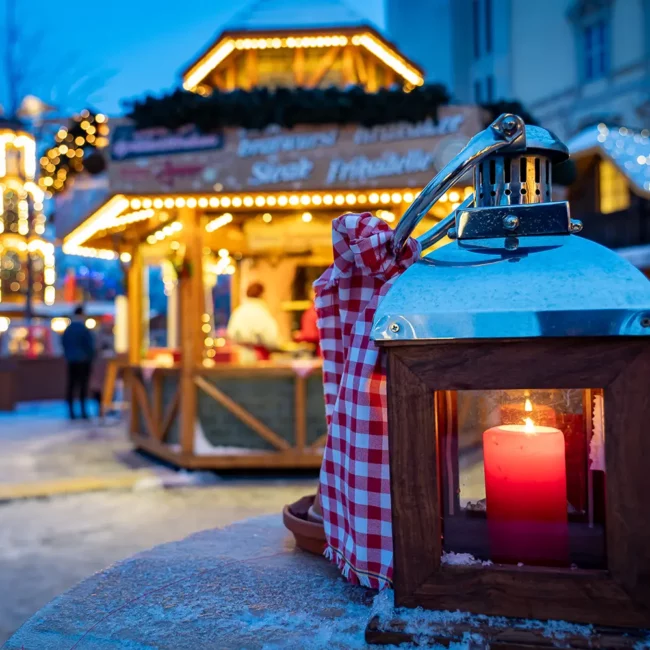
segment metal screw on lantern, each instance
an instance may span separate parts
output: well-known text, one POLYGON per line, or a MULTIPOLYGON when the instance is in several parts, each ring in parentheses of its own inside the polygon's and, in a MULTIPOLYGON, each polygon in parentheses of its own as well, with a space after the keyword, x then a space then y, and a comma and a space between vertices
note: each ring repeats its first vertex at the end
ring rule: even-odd
POLYGON ((519 218, 514 215, 507 215, 503 220, 503 226, 505 230, 513 231, 517 229, 519 225, 519 218))
POLYGON ((389 327, 390 331, 394 333, 398 333, 400 330, 400 325, 397 323, 392 323, 389 327))

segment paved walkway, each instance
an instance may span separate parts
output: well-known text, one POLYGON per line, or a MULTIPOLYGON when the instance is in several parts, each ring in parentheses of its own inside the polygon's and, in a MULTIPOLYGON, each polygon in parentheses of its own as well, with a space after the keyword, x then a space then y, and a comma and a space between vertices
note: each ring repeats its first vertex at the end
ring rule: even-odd
MULTIPOLYGON (((224 477, 208 473, 177 472, 134 453, 121 425, 99 426, 92 423, 68 423, 62 404, 23 405, 15 414, 0 414, 0 496, 0 566, 0 644, 27 618, 53 598, 88 576, 133 554, 159 544, 176 540, 198 531, 226 526, 239 520, 268 513, 278 517, 283 505, 315 490, 315 476, 246 477, 241 475, 224 477), (175 489, 162 489, 170 485, 183 486, 175 489)), ((39 647, 24 646, 29 650, 39 647)))

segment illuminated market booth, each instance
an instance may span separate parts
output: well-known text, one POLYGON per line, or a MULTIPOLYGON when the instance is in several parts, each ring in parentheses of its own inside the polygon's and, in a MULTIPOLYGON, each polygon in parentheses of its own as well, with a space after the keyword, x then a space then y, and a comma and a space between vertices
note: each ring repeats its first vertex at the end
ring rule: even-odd
MULTIPOLYGON (((129 369, 132 405, 130 432, 135 445, 183 467, 318 467, 326 433, 320 364, 290 338, 309 303, 311 284, 332 261, 331 221, 345 211, 369 211, 393 223, 435 173, 486 123, 481 108, 449 105, 443 88, 423 85, 422 72, 374 29, 349 19, 349 10, 341 8, 339 27, 285 27, 292 22, 285 14, 277 26, 257 4, 225 31, 183 74, 184 92, 135 104, 128 123, 112 127, 108 173, 111 196, 64 238, 64 253, 120 259, 128 270, 129 334, 129 369), (214 319, 212 287, 229 283, 231 309, 238 305, 250 283, 257 281, 266 285, 265 300, 278 321, 284 346, 271 360, 244 366, 214 319), (161 265, 168 302, 166 349, 149 345, 145 269, 161 265)), ((419 226, 422 232, 455 208, 470 191, 463 183, 451 190, 419 226)), ((336 25, 336 3, 329 3, 328 25, 336 25)))
POLYGON ((36 182, 36 148, 34 139, 19 122, 3 119, 0 122, 0 358, 0 410, 11 410, 17 399, 48 397, 48 389, 40 379, 44 372, 62 376, 62 366, 57 356, 50 329, 40 321, 30 319, 51 307, 55 297, 54 245, 44 239, 45 229, 45 216, 43 212, 44 191, 36 182), (30 387, 29 391, 23 392, 21 387, 30 387))

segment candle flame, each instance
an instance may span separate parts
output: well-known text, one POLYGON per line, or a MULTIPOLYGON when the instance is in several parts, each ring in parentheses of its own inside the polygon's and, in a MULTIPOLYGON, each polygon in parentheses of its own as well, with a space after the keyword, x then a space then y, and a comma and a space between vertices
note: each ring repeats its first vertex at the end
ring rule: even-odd
POLYGON ((525 423, 524 432, 528 434, 534 433, 535 431, 535 426, 531 418, 525 418, 525 423))
POLYGON ((532 412, 533 410, 533 408, 531 400, 528 398, 526 398, 525 403, 525 412, 532 412))

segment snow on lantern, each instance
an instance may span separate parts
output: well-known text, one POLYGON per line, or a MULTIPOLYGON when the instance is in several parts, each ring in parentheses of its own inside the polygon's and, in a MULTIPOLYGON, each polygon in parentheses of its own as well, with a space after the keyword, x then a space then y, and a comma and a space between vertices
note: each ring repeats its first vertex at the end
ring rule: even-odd
MULTIPOLYGON (((388 411, 396 605, 498 616, 565 620, 627 629, 650 626, 650 513, 646 504, 650 488, 650 438, 646 430, 650 415, 650 284, 637 269, 606 248, 576 235, 582 224, 571 219, 567 202, 552 202, 551 167, 569 158, 566 147, 548 130, 524 124, 516 115, 501 115, 438 174, 405 213, 396 230, 395 246, 399 248, 437 199, 463 174, 473 170, 474 195, 421 239, 424 251, 448 236, 449 242, 432 250, 400 276, 378 306, 372 336, 388 356, 388 411), (450 558, 470 558, 462 566, 450 558)), ((385 642, 396 640, 394 629, 385 642)))

